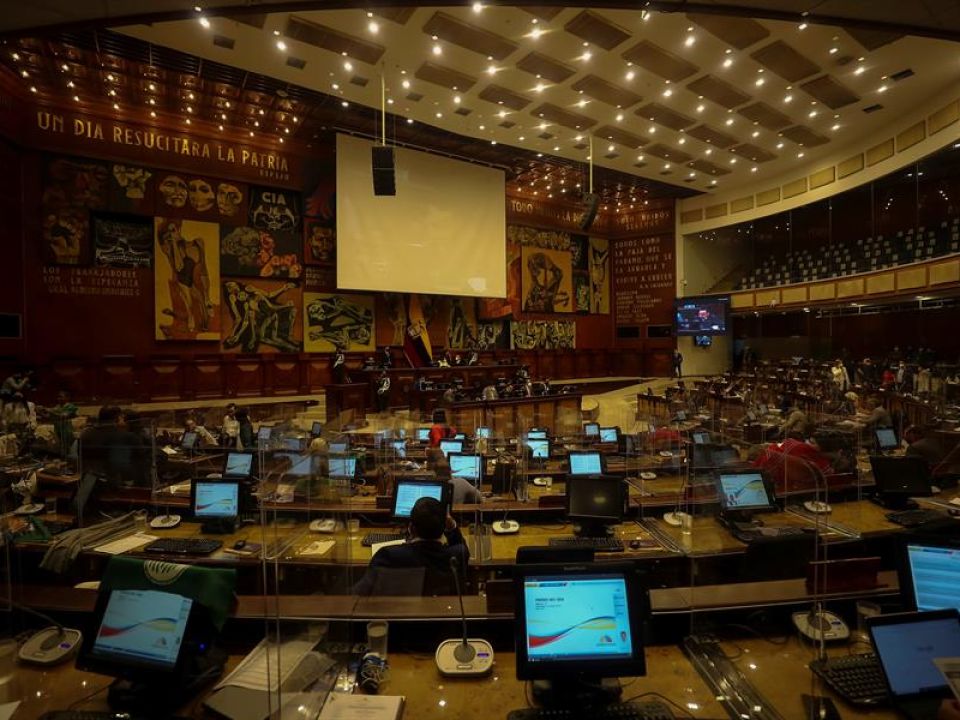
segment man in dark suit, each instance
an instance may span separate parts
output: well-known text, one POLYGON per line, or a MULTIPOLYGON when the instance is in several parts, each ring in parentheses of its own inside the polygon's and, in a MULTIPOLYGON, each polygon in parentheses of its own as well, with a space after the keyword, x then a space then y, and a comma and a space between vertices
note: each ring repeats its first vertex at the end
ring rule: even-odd
POLYGON ((364 576, 353 589, 355 593, 361 595, 403 595, 407 594, 448 595, 457 593, 450 559, 455 559, 459 572, 463 573, 469 558, 469 549, 453 518, 446 512, 443 504, 434 498, 422 497, 414 505, 411 511, 409 527, 409 539, 402 544, 384 547, 375 554, 364 576), (441 540, 442 535, 446 540, 445 545, 441 540))

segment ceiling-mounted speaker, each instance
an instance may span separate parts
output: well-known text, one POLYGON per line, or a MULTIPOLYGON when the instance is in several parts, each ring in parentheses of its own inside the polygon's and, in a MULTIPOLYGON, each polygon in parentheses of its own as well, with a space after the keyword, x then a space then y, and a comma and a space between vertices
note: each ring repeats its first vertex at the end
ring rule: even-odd
POLYGON ((588 230, 592 225, 595 219, 599 206, 600 199, 598 195, 594 193, 585 193, 583 197, 584 212, 579 226, 581 230, 588 230))
POLYGON ((372 172, 374 196, 396 196, 394 148, 383 146, 372 146, 372 172))

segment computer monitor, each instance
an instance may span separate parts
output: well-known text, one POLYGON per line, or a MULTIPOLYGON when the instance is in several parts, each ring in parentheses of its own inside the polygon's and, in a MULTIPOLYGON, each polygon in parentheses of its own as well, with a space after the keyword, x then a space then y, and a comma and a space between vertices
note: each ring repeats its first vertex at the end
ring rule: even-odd
POLYGON ((605 443, 613 443, 618 442, 619 436, 619 427, 599 427, 599 441, 605 443))
POLYGON ((400 458, 406 458, 406 441, 401 439, 391 441, 391 448, 396 455, 400 458))
POLYGON ((232 481, 195 479, 191 486, 191 505, 194 518, 202 521, 213 520, 234 520, 239 514, 240 487, 238 482, 232 481))
POLYGON ((465 441, 467 438, 466 433, 461 432, 457 432, 453 437, 453 439, 458 440, 465 441))
POLYGON ((181 441, 181 449, 187 451, 192 450, 196 447, 198 438, 198 433, 194 431, 184 431, 181 441))
POLYGON ((550 441, 547 439, 530 439, 528 438, 525 444, 530 450, 532 459, 537 460, 547 460, 550 456, 550 441))
POLYGON ((692 446, 691 463, 694 468, 702 469, 705 468, 712 467, 712 454, 710 448, 705 445, 695 444, 692 446))
POLYGON ((518 680, 552 680, 538 698, 547 707, 574 703, 579 698, 582 702, 593 704, 604 700, 581 693, 587 682, 608 678, 644 676, 646 672, 643 639, 643 623, 648 611, 646 594, 637 570, 628 564, 517 565, 515 575, 515 599, 516 667, 518 680))
POLYGON ((894 428, 878 428, 874 431, 877 447, 880 452, 895 449, 899 446, 899 442, 897 438, 894 428))
POLYGON ((418 427, 416 430, 416 440, 419 442, 428 442, 430 438, 430 427, 418 427))
POLYGON ((491 428, 484 426, 480 426, 476 428, 475 435, 476 439, 489 439, 491 435, 491 428))
POLYGON ((930 469, 926 459, 921 457, 909 457, 879 456, 873 455, 870 459, 878 499, 886 506, 892 508, 901 508, 908 505, 910 497, 931 495, 932 491, 930 469))
POLYGON ((547 439, 548 435, 546 430, 536 430, 530 429, 526 434, 526 439, 547 439))
POLYGON ((905 606, 912 610, 923 611, 951 608, 960 609, 960 542, 952 543, 948 540, 939 539, 935 541, 905 539, 901 544, 898 568, 900 593, 905 606))
POLYGON ((594 476, 601 475, 603 471, 602 459, 599 451, 569 451, 568 456, 570 469, 569 474, 572 476, 594 476))
POLYGON ((293 477, 297 478, 308 477, 312 474, 313 460, 313 455, 303 455, 291 452, 279 453, 280 457, 286 459, 289 464, 288 469, 283 473, 288 477, 293 477))
POLYGON ((620 477, 603 477, 571 476, 566 480, 567 519, 580 524, 579 534, 583 536, 603 536, 607 534, 607 526, 619 523, 623 520, 626 497, 626 486, 620 477))
POLYGON ((718 447, 711 450, 710 455, 710 459, 713 465, 717 467, 724 467, 738 464, 741 462, 739 454, 736 448, 728 447, 718 447))
POLYGON ((450 453, 447 457, 450 467, 452 477, 459 477, 467 480, 476 485, 480 482, 482 474, 482 458, 480 454, 455 453, 450 453))
POLYGON ((349 449, 349 442, 345 441, 339 441, 337 442, 332 442, 328 444, 328 449, 330 453, 346 453, 349 449))
POLYGON ((694 444, 698 445, 702 445, 710 443, 710 436, 709 432, 705 431, 696 431, 692 433, 692 437, 694 444))
POLYGON ((445 505, 449 505, 450 487, 446 481, 398 480, 395 487, 393 510, 393 518, 408 519, 414 505, 421 497, 432 497, 445 505))
POLYGON ((773 491, 760 472, 755 470, 747 470, 739 472, 720 472, 717 481, 717 488, 721 509, 725 514, 761 512, 773 509, 774 505, 773 491))
POLYGON ((319 437, 322 433, 322 421, 313 421, 311 429, 311 435, 314 437, 319 437))
POLYGON ((687 415, 686 411, 676 411, 675 420, 678 422, 685 422, 687 419, 687 415))
POLYGON ((600 432, 600 427, 598 423, 592 422, 588 422, 583 424, 583 432, 585 437, 589 439, 595 439, 599 438, 600 432))
POLYGON ((328 471, 329 477, 336 479, 353 479, 357 473, 357 457, 353 455, 330 455, 328 458, 328 471))
POLYGON ((463 453, 463 440, 451 439, 440 439, 439 447, 445 456, 449 456, 450 453, 463 453))
POLYGON ((232 451, 227 453, 222 471, 223 478, 228 479, 245 479, 250 477, 252 473, 254 457, 253 453, 242 452, 238 451, 232 451))
POLYGON ((259 442, 268 442, 271 438, 272 430, 272 426, 261 426, 258 430, 257 434, 257 438, 259 442))
POLYGON ((295 452, 301 452, 304 448, 304 439, 296 437, 287 437, 282 439, 281 446, 283 449, 295 452))

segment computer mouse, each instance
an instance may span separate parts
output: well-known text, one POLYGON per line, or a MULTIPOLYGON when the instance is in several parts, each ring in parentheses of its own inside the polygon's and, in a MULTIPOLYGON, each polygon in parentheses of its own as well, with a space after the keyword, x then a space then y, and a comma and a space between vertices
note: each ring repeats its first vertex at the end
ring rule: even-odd
POLYGON ((242 550, 246 545, 246 541, 242 539, 236 541, 233 546, 233 549, 238 550, 242 550))
POLYGON ((832 512, 832 507, 824 501, 812 501, 808 500, 803 503, 803 506, 808 512, 816 514, 828 514, 832 512))
POLYGON ((333 533, 336 529, 336 521, 332 519, 318 519, 310 522, 309 530, 313 532, 324 533, 333 533))

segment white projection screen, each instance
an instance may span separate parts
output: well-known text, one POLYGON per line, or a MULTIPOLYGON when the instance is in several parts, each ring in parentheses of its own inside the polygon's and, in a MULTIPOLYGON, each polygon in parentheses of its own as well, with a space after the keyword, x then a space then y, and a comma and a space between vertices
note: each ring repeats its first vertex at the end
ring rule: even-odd
POLYGON ((373 142, 341 134, 337 136, 337 287, 341 289, 484 297, 506 297, 505 226, 505 181, 503 171, 402 148, 395 149, 396 196, 375 196, 373 192, 371 150, 373 142))

